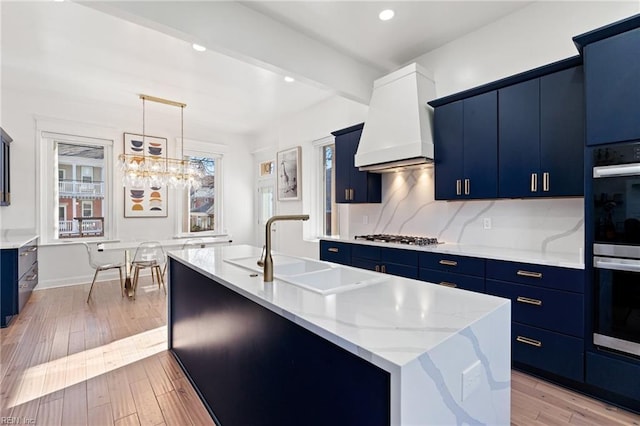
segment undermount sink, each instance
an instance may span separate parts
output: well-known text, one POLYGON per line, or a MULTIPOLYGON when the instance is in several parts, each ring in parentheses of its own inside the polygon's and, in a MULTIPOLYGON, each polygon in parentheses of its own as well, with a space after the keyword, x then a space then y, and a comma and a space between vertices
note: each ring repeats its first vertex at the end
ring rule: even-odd
MULTIPOLYGON (((362 287, 382 281, 388 278, 381 274, 354 268, 330 264, 326 262, 281 255, 273 255, 274 271, 274 277, 279 280, 325 295, 362 287)), ((244 258, 224 259, 225 262, 251 270, 259 273, 263 272, 262 267, 258 266, 256 257, 242 257, 244 258)))

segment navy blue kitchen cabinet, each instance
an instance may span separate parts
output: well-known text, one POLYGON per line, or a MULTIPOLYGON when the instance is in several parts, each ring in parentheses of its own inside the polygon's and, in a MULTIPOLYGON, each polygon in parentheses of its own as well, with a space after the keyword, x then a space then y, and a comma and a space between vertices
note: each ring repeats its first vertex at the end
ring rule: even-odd
POLYGON ((510 198, 563 196, 579 196, 584 193, 583 180, 584 120, 583 77, 582 66, 570 68, 516 84, 499 90, 498 120, 499 124, 499 196, 510 198))
POLYGON ((451 287, 484 293, 485 291, 485 260, 477 258, 444 254, 429 252, 423 252, 419 254, 419 264, 420 268, 419 275, 420 280, 451 287))
POLYGON ((498 144, 497 115, 497 91, 493 91, 440 106, 434 109, 435 196, 436 200, 481 199, 497 197, 497 148, 498 144))
POLYGON ((381 175, 367 172, 362 172, 355 166, 354 157, 357 151, 364 123, 363 123, 331 133, 335 136, 335 180, 336 202, 341 203, 381 203, 381 175))
POLYGON ((640 78, 640 18, 636 16, 612 26, 575 37, 574 41, 583 49, 585 71, 586 117, 586 145, 595 145, 635 140, 640 138, 640 78))
POLYGON ((10 322, 23 308, 31 294, 32 290, 38 284, 38 271, 37 240, 34 240, 19 248, 0 250, 0 327, 6 327, 10 322))
POLYGON ((486 293, 511 299, 512 303, 512 359, 515 366, 530 367, 578 382, 584 382, 584 330, 585 326, 584 289, 584 271, 573 269, 494 260, 487 260, 486 269, 486 293))
POLYGON ((10 205, 10 143, 12 142, 12 138, 0 127, 0 202, 0 206, 6 206, 10 205))
POLYGON ((640 365, 637 360, 600 351, 598 352, 587 352, 586 357, 586 377, 585 381, 589 384, 613 393, 626 399, 625 406, 640 412, 640 386, 637 379, 640 378, 640 365))
POLYGON ((351 252, 352 244, 328 240, 320 240, 320 250, 319 259, 322 260, 347 265, 351 265, 351 252))
POLYGON ((354 244, 351 251, 352 259, 352 266, 375 271, 414 279, 418 278, 418 252, 411 250, 407 250, 392 248, 354 244))

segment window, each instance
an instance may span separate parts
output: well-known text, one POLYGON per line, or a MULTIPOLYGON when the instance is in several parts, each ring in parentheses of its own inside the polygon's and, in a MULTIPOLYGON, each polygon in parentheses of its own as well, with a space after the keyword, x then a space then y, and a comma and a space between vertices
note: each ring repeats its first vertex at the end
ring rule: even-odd
POLYGON ((93 217, 93 201, 82 201, 82 215, 80 215, 84 218, 88 218, 93 217))
POLYGON ((53 133, 42 132, 39 175, 40 181, 40 201, 39 208, 41 236, 44 244, 62 240, 103 237, 111 236, 106 232, 112 228, 112 207, 110 193, 111 186, 106 183, 110 175, 112 151, 112 140, 92 138, 53 133))
POLYGON ((219 181, 222 156, 187 156, 186 158, 195 161, 199 161, 203 164, 205 172, 205 176, 201 187, 197 189, 191 189, 186 193, 185 211, 183 218, 182 230, 183 234, 222 234, 222 228, 220 214, 221 213, 220 186, 219 181))
POLYGON ((320 145, 320 165, 321 175, 320 184, 321 188, 319 193, 321 200, 319 204, 320 209, 320 213, 319 217, 322 217, 322 223, 320 231, 322 236, 335 236, 339 235, 339 217, 335 194, 335 164, 334 160, 335 149, 335 145, 332 138, 330 142, 326 142, 320 145))

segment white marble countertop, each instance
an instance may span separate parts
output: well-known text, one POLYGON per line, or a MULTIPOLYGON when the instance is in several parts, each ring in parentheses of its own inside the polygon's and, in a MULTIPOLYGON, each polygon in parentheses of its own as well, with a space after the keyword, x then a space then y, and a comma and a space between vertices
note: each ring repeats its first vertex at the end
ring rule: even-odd
POLYGON ((173 251, 169 256, 193 268, 206 276, 223 283, 230 288, 256 302, 388 371, 392 371, 425 353, 492 311, 510 303, 508 299, 501 298, 384 274, 385 279, 381 282, 358 289, 330 295, 322 295, 276 279, 271 283, 263 283, 261 275, 250 277, 252 271, 227 263, 223 259, 253 256, 258 259, 262 249, 244 245, 173 251))
POLYGON ((16 249, 21 247, 39 237, 39 235, 32 231, 28 230, 3 230, 0 234, 0 249, 16 249))
POLYGON ((575 269, 584 269, 584 256, 582 252, 569 253, 565 252, 544 252, 537 250, 527 250, 506 248, 475 245, 467 245, 451 243, 442 243, 437 245, 421 246, 393 243, 376 242, 358 239, 326 238, 322 239, 349 243, 421 251, 491 259, 551 266, 570 268, 575 269))

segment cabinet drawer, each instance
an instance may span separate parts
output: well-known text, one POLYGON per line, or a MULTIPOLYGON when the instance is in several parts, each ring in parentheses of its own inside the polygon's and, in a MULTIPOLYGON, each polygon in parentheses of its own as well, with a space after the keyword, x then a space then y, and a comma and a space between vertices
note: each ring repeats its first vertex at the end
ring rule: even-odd
POLYGON ((489 294, 512 299, 512 320, 518 322, 580 337, 584 336, 584 297, 580 294, 511 283, 497 281, 486 279, 486 290, 489 294))
POLYGON ((38 247, 34 244, 30 244, 22 247, 18 249, 18 278, 21 278, 32 266, 37 260, 37 253, 38 247))
POLYGON ((377 260, 365 259, 352 256, 351 266, 362 269, 370 270, 379 272, 379 263, 377 260))
POLYGON ((351 266, 375 271, 408 278, 417 279, 418 277, 418 270, 417 266, 402 265, 391 263, 387 263, 377 260, 367 259, 352 257, 352 261, 351 266))
POLYGON ((584 271, 582 270, 512 262, 493 260, 488 260, 486 267, 486 278, 498 280, 538 286, 582 293, 584 293, 584 271))
POLYGON ((381 261, 385 264, 393 263, 399 265, 405 265, 415 267, 416 271, 416 276, 417 278, 417 273, 419 253, 417 251, 411 250, 390 248, 386 248, 382 247, 380 251, 380 257, 381 261))
POLYGON ((424 252, 420 254, 419 262, 420 268, 452 272, 466 275, 479 276, 484 276, 485 272, 485 260, 483 259, 445 254, 424 252))
POLYGON ((23 308, 31 294, 32 291, 38 282, 38 265, 36 262, 24 275, 18 282, 18 312, 21 312, 23 308))
POLYGON ((458 274, 421 268, 419 278, 420 280, 442 285, 478 292, 485 292, 485 283, 484 278, 458 274))
POLYGON ((353 258, 358 258, 376 260, 376 261, 380 260, 380 247, 374 246, 353 244, 351 250, 353 258))
POLYGON ((640 362, 627 362, 608 356, 590 352, 586 353, 586 382, 601 388, 638 401, 640 400, 640 387, 637 380, 640 376, 640 362))
POLYGON ((320 254, 319 256, 320 260, 328 261, 347 265, 351 265, 351 245, 347 243, 335 242, 331 241, 321 240, 320 243, 320 254))
POLYGON ((512 361, 521 363, 581 382, 584 382, 584 344, 583 339, 568 336, 514 322, 512 322, 512 361))

